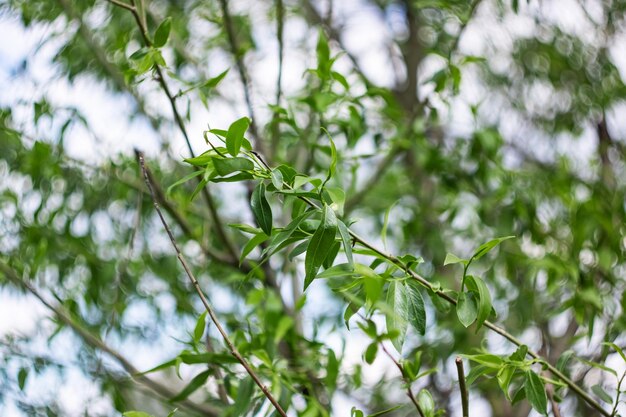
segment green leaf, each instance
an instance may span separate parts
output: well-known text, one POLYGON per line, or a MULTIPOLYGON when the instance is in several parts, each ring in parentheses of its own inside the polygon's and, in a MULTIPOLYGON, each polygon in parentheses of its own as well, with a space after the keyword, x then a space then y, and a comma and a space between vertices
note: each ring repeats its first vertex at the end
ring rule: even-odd
POLYGON ((330 164, 328 173, 326 178, 322 185, 322 188, 334 175, 336 170, 337 162, 337 152, 336 147, 333 140, 328 131, 324 128, 322 128, 328 137, 330 142, 331 156, 331 164, 330 164))
POLYGON ((392 339, 392 343, 398 352, 401 352, 408 325, 407 295, 405 285, 397 280, 392 280, 389 284, 386 302, 391 311, 386 316, 386 322, 387 332, 393 329, 397 329, 399 333, 398 337, 392 339))
POLYGON ((479 259, 498 245, 504 241, 514 238, 516 236, 507 236, 505 237, 497 238, 489 241, 481 245, 476 251, 470 260, 477 260, 479 259))
POLYGON ((228 73, 230 69, 227 69, 215 77, 211 78, 200 85, 199 88, 207 89, 211 89, 216 87, 225 77, 228 73))
POLYGON ((339 219, 337 223, 339 233, 342 240, 343 245, 345 254, 349 265, 353 266, 354 265, 352 249, 352 242, 350 234, 348 229, 344 222, 339 219))
POLYGON ((122 414, 123 417, 153 417, 152 415, 145 412, 139 411, 127 411, 122 414))
POLYGON ((622 348, 621 348, 614 343, 610 342, 604 342, 601 344, 612 347, 621 357, 624 361, 625 363, 626 361, 626 356, 622 348))
POLYGON ((262 254, 262 258, 273 255, 277 251, 281 249, 291 240, 293 235, 302 223, 309 217, 317 211, 313 210, 310 210, 303 213, 293 220, 284 228, 278 233, 273 236, 269 244, 262 254))
POLYGON ((213 162, 216 172, 221 176, 226 176, 234 172, 245 171, 250 171, 254 170, 254 165, 252 161, 246 158, 236 157, 231 158, 214 158, 213 162))
POLYGON ((461 355, 469 360, 490 368, 500 369, 504 362, 502 358, 496 355, 490 354, 477 354, 475 355, 461 355))
POLYGON ((601 385, 597 384, 591 387, 592 392, 596 394, 601 400, 609 404, 613 404, 613 400, 611 396, 605 391, 601 385))
POLYGON ((500 387, 503 392, 508 400, 511 401, 509 390, 510 384, 515 373, 516 368, 513 366, 504 366, 498 371, 497 376, 497 380, 500 387))
POLYGON ((474 295, 474 293, 470 292, 459 293, 456 309, 457 315, 460 321, 465 327, 469 327, 476 319, 478 314, 476 302, 474 295))
POLYGON ((477 325, 477 330, 479 329, 491 313, 492 309, 492 302, 490 293, 485 283, 481 278, 473 276, 467 276, 468 286, 472 284, 475 286, 478 292, 478 298, 477 325))
POLYGON ((174 188, 188 181, 193 178, 203 174, 204 171, 194 171, 171 185, 167 188, 166 193, 168 195, 170 195, 173 189, 174 188))
POLYGON ((153 46, 157 48, 163 47, 167 42, 171 29, 171 19, 172 18, 168 17, 159 25, 155 32, 154 37, 153 46))
POLYGON ((28 377, 28 369, 23 367, 19 370, 17 377, 18 381, 18 386, 21 391, 24 389, 27 377, 28 377))
POLYGON ((181 392, 169 400, 175 402, 181 401, 185 399, 194 392, 204 385, 210 375, 212 371, 208 370, 202 372, 194 377, 187 386, 185 386, 181 392))
POLYGON ((251 378, 247 377, 240 382, 237 392, 237 396, 235 402, 232 407, 232 416, 243 416, 249 408, 253 396, 254 390, 254 382, 251 378))
POLYGON ((417 401, 424 414, 424 417, 434 417, 435 413, 435 404, 432 396, 428 390, 423 389, 418 393, 417 401))
POLYGON ((383 248, 387 251, 387 231, 389 220, 390 213, 393 208, 396 204, 398 202, 395 202, 389 206, 385 212, 383 226, 381 230, 381 236, 383 244, 383 248))
POLYGON ((574 354, 574 350, 566 350, 566 351, 562 353, 557 362, 557 368, 560 372, 564 372, 566 366, 568 362, 574 354))
POLYGON ((265 196, 265 186, 263 182, 260 182, 255 188, 251 197, 251 206, 255 219, 257 223, 265 233, 267 236, 271 235, 273 218, 271 208, 265 196))
POLYGON ((460 258, 455 255, 451 253, 447 253, 447 254, 444 261, 444 266, 451 264, 462 263, 466 265, 468 261, 464 259, 460 258))
POLYGON ((275 169, 271 171, 271 181, 274 186, 277 190, 281 190, 283 187, 283 176, 280 170, 276 169, 275 169))
POLYGON ((325 35, 324 34, 323 30, 320 29, 319 34, 316 50, 318 63, 318 68, 326 74, 330 68, 329 61, 330 63, 330 49, 325 35))
POLYGON ((199 317, 195 326, 193 335, 195 343, 199 343, 204 333, 206 326, 206 318, 207 312, 203 312, 199 317))
POLYGON ((249 253, 255 248, 262 243, 270 238, 263 232, 261 232, 252 237, 246 244, 243 248, 241 254, 239 261, 240 266, 249 253))
POLYGON ((308 247, 305 259, 305 274, 304 290, 308 287, 315 277, 320 267, 324 261, 334 242, 337 231, 337 219, 333 210, 328 205, 324 205, 321 221, 319 226, 311 238, 308 247))
POLYGON ((526 379, 524 385, 525 394, 533 408, 542 415, 547 415, 547 398, 543 381, 534 371, 530 370, 526 372, 526 379))
POLYGON ((374 340, 367 348, 365 352, 365 359, 366 363, 371 364, 373 363, 376 357, 378 350, 378 343, 374 340))
POLYGON ((244 117, 237 120, 231 124, 226 134, 226 147, 229 153, 234 157, 238 156, 244 139, 244 135, 248 128, 250 124, 250 118, 244 117))
POLYGON ((425 335, 426 319, 426 315, 423 298, 416 284, 411 281, 405 283, 406 291, 407 309, 409 322, 421 335, 425 335))

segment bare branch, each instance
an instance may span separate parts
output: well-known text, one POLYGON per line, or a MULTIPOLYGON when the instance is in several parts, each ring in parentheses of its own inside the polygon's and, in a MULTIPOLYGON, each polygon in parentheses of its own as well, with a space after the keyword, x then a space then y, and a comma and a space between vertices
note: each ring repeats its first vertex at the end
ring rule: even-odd
POLYGON ((455 360, 455 364, 456 364, 460 390, 461 394, 462 408, 463 417, 469 417, 468 391, 467 389, 464 370, 462 358, 458 357, 455 360))

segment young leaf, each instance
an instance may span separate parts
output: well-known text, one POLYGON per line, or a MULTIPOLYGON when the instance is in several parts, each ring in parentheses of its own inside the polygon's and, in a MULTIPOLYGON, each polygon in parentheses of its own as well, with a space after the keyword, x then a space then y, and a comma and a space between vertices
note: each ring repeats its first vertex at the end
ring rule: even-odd
POLYGON ((478 312, 477 311, 476 301, 472 292, 465 292, 459 294, 456 309, 457 315, 461 323, 466 327, 468 327, 476 320, 478 312))
POLYGON ((251 207, 256 221, 267 236, 271 235, 273 218, 272 215, 271 208, 265 196, 265 186, 263 182, 260 182, 255 188, 252 194, 251 201, 251 207))
POLYGON ((621 357, 624 361, 625 363, 626 361, 626 355, 622 349, 614 343, 610 342, 604 342, 601 344, 612 347, 621 357))
POLYGON ((199 317, 195 326, 193 335, 195 343, 199 343, 204 333, 206 326, 206 318, 207 312, 203 312, 199 317))
POLYGON ((424 417, 434 417, 435 413, 435 406, 433 398, 429 391, 423 388, 418 395, 417 401, 424 414, 424 417))
POLYGON ((171 185, 167 188, 166 193, 169 196, 174 188, 188 181, 193 178, 203 174, 204 171, 194 171, 171 185))
MULTIPOLYGON (((474 284, 478 292, 478 297, 477 325, 477 330, 479 329, 491 313, 492 307, 492 302, 489 290, 484 282, 481 278, 473 276, 467 276, 468 281, 474 284)), ((468 284, 468 286, 472 284, 468 284)))
POLYGON ((169 37, 170 32, 171 28, 171 19, 172 18, 168 17, 159 25, 155 32, 153 44, 154 47, 158 48, 162 47, 166 44, 169 37))
POLYGON ((324 261, 334 242, 337 231, 337 219, 334 212, 331 207, 325 204, 322 214, 321 223, 310 240, 305 259, 305 277, 304 290, 308 287, 315 277, 320 267, 324 261))
POLYGON ((280 170, 276 169, 275 169, 271 171, 271 179, 272 183, 277 190, 281 190, 283 187, 283 176, 280 170))
POLYGON ((505 237, 497 238, 487 242, 481 245, 476 251, 470 260, 477 260, 490 251, 498 245, 504 241, 511 239, 516 237, 514 236, 507 236, 505 237))
POLYGON ((417 286, 412 282, 408 282, 405 284, 406 290, 407 310, 408 314, 408 320, 413 327, 422 335, 425 335, 426 315, 423 298, 417 286))
POLYGON ((444 261, 444 266, 451 264, 462 263, 465 265, 468 261, 464 259, 460 258, 455 255, 451 253, 447 253, 447 254, 444 261))
POLYGON ((250 118, 244 117, 237 120, 231 124, 226 134, 226 147, 229 153, 235 158, 239 153, 244 139, 244 135, 250 124, 250 118))
POLYGON ((241 416, 245 415, 248 409, 252 399, 254 391, 254 381, 250 378, 244 378, 240 383, 237 391, 237 395, 235 403, 234 402, 233 407, 232 416, 241 416))
POLYGON ((524 391, 532 407, 538 412, 543 415, 547 415, 547 398, 543 381, 534 371, 530 370, 526 372, 526 379, 524 385, 524 391))
POLYGON ((322 185, 322 188, 334 175, 336 170, 337 160, 337 152, 336 147, 332 138, 326 129, 322 128, 325 132, 328 137, 330 142, 331 156, 331 164, 330 164, 328 173, 326 178, 322 185))

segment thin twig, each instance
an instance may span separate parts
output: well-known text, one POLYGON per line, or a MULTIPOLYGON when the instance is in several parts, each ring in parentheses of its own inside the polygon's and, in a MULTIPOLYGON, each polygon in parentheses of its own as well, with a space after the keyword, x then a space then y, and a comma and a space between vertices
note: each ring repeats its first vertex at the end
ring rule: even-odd
POLYGON ((403 367, 401 363, 396 360, 390 352, 386 349, 385 345, 381 341, 380 345, 383 351, 390 359, 399 370, 403 380, 407 386, 407 395, 415 407, 421 417, 426 417, 421 407, 417 401, 414 394, 412 390, 410 381, 406 378, 406 374, 403 367))
POLYGON ((239 352, 233 343, 213 310, 181 251, 171 230, 162 213, 154 192, 148 169, 145 163, 144 156, 140 151, 135 150, 143 174, 144 180, 152 197, 153 203, 162 224, 166 231, 170 241, 185 272, 192 284, 213 323, 222 337, 231 354, 244 368, 249 375, 278 412, 283 417, 288 417, 281 406, 268 389, 262 382, 245 358, 239 352))
MULTIPOLYGON (((183 119, 177 108, 174 97, 165 78, 161 66, 155 63, 154 67, 156 74, 156 78, 161 87, 168 99, 175 121, 185 140, 189 152, 192 157, 195 156, 183 119)), ((236 261, 238 257, 236 248, 224 229, 214 201, 206 187, 203 187, 201 192, 206 202, 212 217, 214 227, 221 242, 225 245, 230 257, 236 261)), ((146 46, 151 47, 152 43, 148 34, 147 28, 144 23, 135 6, 135 0, 131 0, 132 4, 132 8, 127 8, 132 14, 139 28, 142 37, 146 46)), ((113 4, 119 5, 117 1, 107 0, 113 4)))
POLYGON ((466 384, 463 362, 461 358, 457 356, 455 360, 455 365, 456 363, 460 391, 461 395, 462 409, 463 417, 469 417, 469 409, 468 392, 466 384))
POLYGON ((619 381, 617 387, 617 392, 615 400, 615 403, 611 413, 611 417, 617 416, 617 410, 621 393, 621 386, 626 376, 626 371, 625 371, 619 381))
MULTIPOLYGON (((136 368, 121 354, 107 345, 99 338, 74 320, 69 313, 61 306, 55 306, 50 302, 32 285, 27 281, 19 277, 18 273, 3 261, 0 261, 0 271, 12 282, 16 285, 26 290, 34 296, 63 323, 69 327, 88 345, 107 354, 115 360, 131 377, 135 381, 147 387, 152 391, 167 400, 171 400, 176 394, 167 387, 143 374, 136 368)), ((209 405, 203 404, 197 404, 189 400, 179 401, 181 406, 189 410, 207 415, 216 417, 222 414, 221 410, 209 405)))

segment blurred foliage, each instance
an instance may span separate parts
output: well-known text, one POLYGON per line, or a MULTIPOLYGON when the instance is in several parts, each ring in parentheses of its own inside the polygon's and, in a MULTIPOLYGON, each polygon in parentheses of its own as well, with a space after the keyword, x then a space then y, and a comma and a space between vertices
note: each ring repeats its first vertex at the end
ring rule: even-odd
POLYGON ((553 15, 558 1, 407 1, 319 2, 280 0, 272 2, 143 0, 115 5, 119 1, 9 0, 0 3, 2 19, 20 22, 25 32, 43 29, 47 35, 3 83, 24 83, 25 96, 2 97, 0 128, 0 296, 8 300, 31 294, 23 306, 40 322, 31 329, 3 334, 0 345, 0 407, 16 408, 28 416, 83 415, 176 415, 276 415, 273 408, 232 356, 205 314, 158 218, 134 155, 123 153, 85 160, 70 156, 77 137, 83 144, 104 134, 86 114, 88 102, 68 108, 58 91, 86 81, 106 88, 112 102, 130 99, 135 112, 118 124, 144 123, 160 141, 159 149, 143 146, 160 204, 185 255, 236 347, 291 416, 334 416, 352 408, 351 415, 416 415, 406 388, 425 416, 461 414, 454 357, 464 355, 472 396, 483 415, 522 416, 561 408, 563 415, 586 416, 598 412, 542 362, 527 355, 528 348, 572 380, 612 417, 620 411, 626 323, 626 174, 623 117, 626 88, 617 55, 623 49, 625 1, 567 2, 584 19, 574 31, 553 15), (54 388, 86 380, 95 387, 70 408, 54 388), (191 148, 203 150, 201 155, 180 154, 188 126, 206 125, 207 111, 212 122, 204 138, 190 134, 191 148), (357 53, 346 42, 360 31, 376 32, 383 41, 357 53), (51 50, 50 79, 42 81, 31 67, 42 52, 51 50), (511 344, 482 325, 487 318, 522 341, 511 344), (141 376, 132 364, 149 363, 157 367, 141 376), (425 277, 429 285, 416 286, 414 277, 425 277), (224 114, 236 115, 234 123, 223 121, 224 114), (512 235, 516 238, 501 242, 490 239, 512 235), (282 65, 282 82, 272 69, 282 65))

